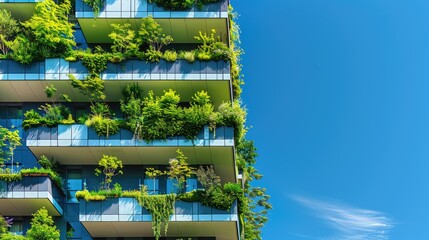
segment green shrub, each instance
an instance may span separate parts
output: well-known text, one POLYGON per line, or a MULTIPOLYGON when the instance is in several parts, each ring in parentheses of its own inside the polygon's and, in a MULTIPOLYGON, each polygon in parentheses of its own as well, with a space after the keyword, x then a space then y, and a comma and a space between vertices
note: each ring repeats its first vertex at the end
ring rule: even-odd
POLYGON ((191 63, 193 63, 195 60, 195 52, 193 51, 186 51, 185 53, 184 51, 183 58, 186 60, 191 63))
POLYGON ((178 55, 176 51, 168 50, 166 51, 165 51, 163 56, 166 61, 173 62, 177 60, 178 55))
POLYGON ((99 136, 104 136, 108 137, 115 134, 119 132, 119 122, 115 119, 105 118, 102 116, 98 115, 94 115, 84 123, 89 127, 93 127, 96 132, 99 136))
POLYGON ((147 50, 144 54, 144 59, 149 62, 159 62, 160 60, 163 56, 162 52, 158 50, 152 49, 147 49, 147 50))
POLYGON ((40 126, 43 118, 42 117, 38 112, 33 109, 31 109, 24 113, 24 116, 25 118, 23 122, 23 127, 24 129, 28 129, 33 127, 37 127, 40 126))
POLYGON ((19 173, 11 174, 13 173, 4 173, 0 174, 0 180, 3 181, 9 182, 14 181, 18 181, 22 179, 22 175, 19 173))

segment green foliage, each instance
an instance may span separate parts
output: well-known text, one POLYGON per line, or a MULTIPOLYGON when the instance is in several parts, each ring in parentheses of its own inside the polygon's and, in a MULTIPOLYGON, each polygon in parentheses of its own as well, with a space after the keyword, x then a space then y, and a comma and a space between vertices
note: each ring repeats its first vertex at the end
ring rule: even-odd
POLYGON ((212 28, 210 36, 205 33, 199 32, 199 36, 195 36, 195 39, 202 42, 202 45, 199 46, 197 52, 197 58, 200 60, 205 60, 203 61, 212 60, 224 60, 226 61, 230 59, 231 55, 230 50, 227 45, 220 40, 220 37, 215 37, 216 31, 217 30, 213 29, 212 28))
POLYGON ((48 211, 43 207, 33 214, 33 217, 31 221, 31 227, 27 232, 27 236, 29 239, 38 240, 53 240, 60 239, 60 232, 56 227, 54 221, 50 215, 49 217, 48 211))
POLYGON ((28 238, 24 237, 26 236, 18 235, 10 232, 6 232, 8 233, 2 234, 0 239, 3 240, 27 240, 28 238))
POLYGON ((18 22, 13 18, 12 18, 11 14, 8 10, 4 9, 0 9, 0 50, 3 54, 7 55, 9 51, 10 42, 20 30, 19 27, 18 22))
POLYGON ((170 36, 164 34, 163 31, 162 27, 151 17, 153 16, 148 16, 150 17, 143 18, 142 21, 138 34, 139 38, 141 39, 143 44, 147 47, 152 50, 158 51, 159 52, 165 46, 173 42, 173 38, 170 36))
POLYGON ((136 56, 139 50, 141 43, 141 39, 136 37, 135 31, 130 29, 131 24, 112 24, 113 32, 108 35, 113 40, 113 44, 111 48, 114 53, 120 53, 125 55, 129 57, 136 56))
POLYGON ((0 127, 0 165, 4 165, 3 164, 9 154, 9 152, 7 151, 9 143, 8 142, 8 137, 10 130, 1 126, 0 127))
POLYGON ((119 121, 115 119, 106 118, 101 115, 93 115, 92 117, 85 121, 85 125, 89 127, 93 127, 96 132, 99 136, 104 136, 108 137, 115 134, 119 132, 120 128, 119 127, 119 121))
POLYGON ((245 82, 242 80, 243 76, 241 73, 242 66, 240 62, 241 60, 241 55, 245 52, 239 47, 240 41, 240 29, 238 25, 234 20, 238 16, 233 10, 231 6, 229 6, 230 24, 230 44, 231 54, 230 58, 231 64, 231 77, 233 89, 233 95, 234 99, 239 99, 242 91, 241 86, 245 82))
POLYGON ((211 130, 215 129, 219 117, 218 113, 214 112, 214 107, 210 100, 210 97, 206 91, 200 91, 195 94, 192 98, 191 107, 184 109, 184 122, 182 128, 182 133, 186 138, 191 139, 195 139, 199 132, 200 132, 204 125, 208 125, 211 130))
POLYGON ((168 50, 164 52, 164 58, 166 61, 173 62, 177 60, 178 55, 176 51, 174 51, 168 50))
MULTIPOLYGON (((14 163, 14 152, 17 147, 22 146, 21 139, 19 135, 19 131, 18 130, 12 131, 8 129, 0 127, 0 147, 5 148, 7 152, 6 151, 6 156, 10 156, 11 166, 11 173, 14 173, 13 169, 14 163)), ((0 156, 0 163, 2 164, 5 159, 4 150, 2 149, 0 153, 3 153, 3 156, 0 156)))
POLYGON ((0 215, 0 235, 1 235, 7 232, 8 223, 6 221, 4 217, 0 215))
POLYGON ((189 192, 178 194, 177 196, 177 200, 178 200, 186 202, 197 202, 201 201, 201 197, 203 192, 199 190, 194 190, 189 192))
POLYGON ((176 198, 176 194, 168 194, 166 195, 143 195, 138 198, 138 201, 140 205, 150 211, 152 218, 152 227, 154 235, 157 240, 161 237, 161 228, 164 223, 164 233, 166 236, 168 229, 168 225, 170 216, 174 213, 174 205, 176 198))
POLYGON ((168 10, 184 10, 189 9, 196 4, 200 9, 205 5, 211 3, 215 3, 220 1, 218 0, 149 0, 149 2, 154 2, 159 6, 164 8, 168 10))
POLYGON ((21 35, 22 38, 27 38, 30 42, 34 44, 34 48, 31 47, 30 55, 32 55, 34 60, 40 60, 45 58, 60 57, 64 57, 70 54, 72 47, 76 45, 73 35, 73 24, 68 22, 68 15, 71 9, 71 4, 69 0, 64 0, 61 4, 57 4, 52 0, 46 0, 36 4, 35 12, 30 19, 21 24, 29 31, 25 31, 26 35, 21 35))
POLYGON ((176 92, 170 89, 169 91, 165 91, 163 96, 156 98, 151 90, 141 103, 141 117, 142 123, 135 130, 140 131, 136 134, 143 139, 150 141, 161 139, 168 139, 166 137, 178 135, 181 129, 182 121, 182 112, 178 105, 180 101, 180 96, 176 94, 176 92))
POLYGON ((3 181, 10 182, 14 181, 18 181, 22 179, 22 175, 19 173, 10 174, 12 173, 1 173, 0 176, 0 180, 3 181))
POLYGON ((181 52, 181 54, 179 56, 184 59, 191 63, 193 63, 195 60, 195 52, 193 51, 184 51, 186 52, 181 52))
POLYGON ((204 188, 207 191, 212 188, 221 186, 221 182, 220 177, 216 175, 214 169, 213 165, 210 165, 205 168, 202 166, 199 167, 196 172, 197 178, 198 180, 204 188))
POLYGON ((129 101, 132 99, 139 99, 142 97, 143 91, 139 86, 138 83, 135 83, 131 84, 127 84, 127 86, 123 89, 122 93, 124 98, 124 101, 129 101))
POLYGON ((168 10, 183 10, 191 8, 194 4, 194 0, 149 0, 149 2, 155 2, 157 5, 162 7, 168 10))
POLYGON ((224 210, 228 210, 232 207, 233 202, 242 196, 243 192, 239 184, 233 183, 226 183, 223 188, 219 187, 213 187, 209 189, 204 192, 202 192, 202 196, 200 198, 201 203, 204 205, 215 208, 224 210))
POLYGON ((34 61, 36 57, 37 47, 36 43, 30 40, 24 35, 21 34, 16 37, 12 42, 8 42, 8 47, 12 50, 12 54, 11 55, 12 59, 23 64, 28 64, 34 61))
MULTIPOLYGON (((167 173, 166 171, 162 171, 158 169, 152 168, 146 168, 145 175, 146 173, 146 176, 154 180, 154 179, 163 175, 166 175, 167 173)), ((155 181, 153 181, 153 193, 155 193, 155 183, 156 185, 155 181)))
POLYGON ((94 105, 96 101, 105 99, 104 88, 104 81, 100 78, 98 74, 89 74, 91 75, 87 76, 85 80, 80 80, 76 78, 72 75, 69 75, 70 80, 71 78, 72 83, 71 83, 73 87, 77 89, 84 95, 88 98, 92 106, 94 105))
POLYGON ((94 17, 96 18, 98 15, 101 9, 104 7, 106 0, 83 0, 84 4, 85 3, 93 9, 94 17))
POLYGON ((184 185, 185 181, 186 183, 186 178, 190 178, 193 173, 195 169, 195 168, 189 166, 187 162, 186 163, 187 158, 179 148, 176 152, 178 153, 177 157, 169 160, 169 165, 167 175, 171 178, 176 180, 178 189, 179 189, 179 192, 183 191, 184 185))
POLYGON ((241 103, 237 100, 232 103, 229 102, 223 103, 218 107, 219 118, 217 124, 218 122, 218 125, 226 126, 230 126, 234 128, 234 134, 235 140, 237 144, 243 139, 246 132, 246 130, 244 127, 246 116, 246 110, 241 107, 241 103))
POLYGON ((106 196, 102 195, 97 194, 99 193, 93 192, 89 192, 89 191, 85 189, 86 190, 78 191, 77 191, 75 195, 77 199, 85 199, 85 201, 104 201, 106 198, 106 196))
POLYGON ((24 117, 23 126, 24 129, 28 129, 33 127, 37 127, 41 125, 42 125, 43 118, 38 112, 33 109, 31 109, 24 113, 24 117))
POLYGON ((266 193, 266 188, 254 187, 251 185, 254 180, 258 180, 262 178, 255 167, 257 154, 253 141, 243 140, 237 146, 237 160, 239 169, 243 170, 243 173, 246 179, 244 190, 244 196, 240 202, 240 209, 243 220, 242 222, 243 228, 242 236, 246 239, 261 239, 261 229, 268 220, 267 216, 268 211, 273 208, 269 201, 270 196, 266 193))
POLYGON ((123 174, 122 167, 123 169, 122 161, 116 157, 115 156, 103 155, 103 156, 99 161, 98 166, 99 164, 99 168, 95 169, 95 173, 97 177, 100 173, 103 173, 105 177, 103 182, 104 186, 103 189, 106 190, 110 190, 110 183, 112 182, 112 178, 117 175, 119 174, 123 174))

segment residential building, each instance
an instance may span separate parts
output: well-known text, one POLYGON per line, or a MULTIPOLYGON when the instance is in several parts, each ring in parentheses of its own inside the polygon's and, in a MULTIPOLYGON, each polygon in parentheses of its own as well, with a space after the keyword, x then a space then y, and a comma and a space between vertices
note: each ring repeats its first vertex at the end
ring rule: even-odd
MULTIPOLYGON (((41 168, 38 159, 45 158, 60 165, 56 171, 65 180, 62 186, 50 176, 45 174, 23 174, 21 179, 1 182, 3 190, 0 194, 0 215, 14 218, 9 231, 24 235, 30 227, 31 215, 44 206, 54 218, 62 239, 155 239, 153 212, 142 206, 138 198, 120 195, 108 197, 102 200, 86 199, 75 194, 84 191, 99 191, 107 180, 103 174, 96 176, 95 171, 104 155, 116 157, 123 162, 122 174, 115 173, 108 190, 116 189, 113 184, 120 184, 122 191, 144 192, 148 195, 158 195, 177 194, 173 205, 173 213, 169 215, 168 232, 164 234, 165 224, 163 220, 161 239, 214 240, 229 240, 240 239, 242 235, 239 211, 239 202, 236 198, 228 209, 219 209, 195 200, 177 197, 188 192, 203 191, 204 187, 195 174, 187 176, 184 183, 166 173, 150 176, 147 169, 154 169, 169 172, 171 167, 170 159, 179 158, 178 149, 187 157, 186 162, 195 169, 208 169, 212 166, 222 185, 233 183, 244 185, 241 169, 237 165, 236 147, 238 135, 242 134, 235 124, 242 128, 243 122, 217 122, 215 129, 207 119, 197 133, 188 137, 166 131, 166 138, 148 139, 147 135, 152 129, 144 131, 145 122, 139 122, 140 117, 149 118, 143 110, 133 118, 122 108, 127 102, 123 89, 135 87, 133 94, 142 93, 141 99, 150 98, 152 91, 155 96, 152 103, 162 105, 160 98, 171 90, 181 98, 176 108, 188 109, 197 104, 194 95, 202 90, 209 94, 214 112, 224 103, 232 110, 240 79, 233 79, 235 65, 230 58, 202 58, 195 49, 202 49, 202 38, 214 35, 215 42, 231 48, 231 27, 228 0, 202 1, 201 5, 193 5, 186 9, 172 10, 147 0, 102 0, 98 10, 86 3, 95 1, 75 0, 67 20, 73 24, 75 49, 93 49, 70 56, 39 59, 24 64, 14 59, 0 59, 0 126, 13 130, 18 130, 23 143, 13 151, 13 163, 9 156, 3 167, 3 173, 19 173, 21 169, 41 168), (111 51, 112 39, 111 33, 123 29, 132 31, 138 36, 143 19, 153 19, 173 41, 162 48, 162 52, 171 51, 180 54, 170 59, 164 55, 153 61, 148 60, 147 55, 126 57, 118 60, 114 54, 102 59, 105 66, 94 70, 85 63, 87 55, 104 54, 111 51), (66 108, 67 114, 52 122, 28 123, 24 115, 32 110, 44 117, 55 114, 52 109, 60 106, 66 108), (86 92, 72 83, 76 81, 87 82, 92 77, 104 86, 103 96, 95 96, 97 91, 95 87, 86 92), (97 106, 96 102, 109 105, 110 111, 105 117, 110 120, 102 123, 87 123, 96 115, 93 108, 97 106), (187 52, 192 53, 192 57, 179 57, 187 52), (67 95, 71 102, 67 98, 60 98, 61 93, 67 95), (51 96, 46 92, 54 89, 51 96), (119 24, 116 29, 113 24, 119 24)), ((9 10, 13 17, 23 22, 31 18, 36 11, 34 6, 44 0, 1 0, 0 8, 9 10)), ((187 120, 177 119, 166 110, 161 114, 165 125, 159 129, 169 128, 178 121, 182 133, 187 120)), ((147 42, 138 47, 138 51, 153 46, 147 42)), ((219 109, 219 118, 228 119, 219 109)), ((162 33, 156 41, 162 41, 162 33)), ((141 108, 149 107, 142 103, 141 108)), ((117 50, 123 58, 124 53, 117 50)))

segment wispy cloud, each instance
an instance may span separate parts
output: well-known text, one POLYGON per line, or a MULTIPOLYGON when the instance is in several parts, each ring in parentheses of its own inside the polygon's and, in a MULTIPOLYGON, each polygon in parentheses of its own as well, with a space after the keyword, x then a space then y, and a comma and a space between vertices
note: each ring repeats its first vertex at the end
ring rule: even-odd
POLYGON ((376 211, 358 208, 335 202, 336 201, 329 201, 319 200, 295 195, 290 197, 313 212, 316 217, 323 219, 335 232, 332 237, 322 238, 319 239, 332 240, 385 240, 389 239, 389 231, 393 226, 392 220, 387 217, 383 213, 376 211))

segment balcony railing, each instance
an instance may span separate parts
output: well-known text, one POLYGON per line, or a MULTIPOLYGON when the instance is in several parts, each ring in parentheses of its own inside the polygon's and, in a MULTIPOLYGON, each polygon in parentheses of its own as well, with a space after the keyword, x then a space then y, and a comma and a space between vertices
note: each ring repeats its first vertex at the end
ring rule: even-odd
POLYGON ((1 190, 0 193, 0 213, 4 215, 18 216, 21 215, 30 215, 42 207, 46 207, 52 215, 59 216, 63 214, 63 211, 60 205, 64 200, 64 194, 56 184, 47 176, 24 176, 21 180, 8 182, 4 181, 0 181, 1 190))
MULTIPOLYGON (((143 60, 129 60, 122 63, 108 63, 106 70, 101 73, 101 78, 108 81, 113 80, 230 80, 230 66, 229 62, 221 61, 197 61, 190 63, 185 60, 177 60, 174 62, 167 62, 164 60, 154 63, 147 62, 143 60)), ((82 81, 88 75, 88 71, 84 65, 79 61, 75 62, 69 62, 63 59, 54 58, 56 59, 47 59, 41 62, 36 62, 28 65, 24 65, 12 60, 0 60, 0 81, 3 80, 9 81, 14 80, 69 80, 69 73, 82 81)))
MULTIPOLYGON (((144 208, 140 206, 137 200, 133 198, 112 198, 104 201, 90 201, 80 200, 79 203, 80 207, 79 214, 80 221, 99 221, 101 222, 106 221, 135 222, 147 221, 148 222, 152 220, 150 212, 144 208)), ((229 211, 221 210, 205 206, 198 202, 188 202, 179 201, 175 202, 174 215, 171 216, 170 221, 185 221, 190 222, 207 221, 211 222, 232 221, 238 221, 238 214, 237 203, 234 203, 229 211)))
MULTIPOLYGON (((196 6, 188 10, 178 11, 170 11, 158 6, 154 3, 150 3, 146 0, 106 0, 106 3, 99 13, 98 18, 143 18, 150 15, 156 18, 228 18, 228 8, 229 0, 222 0, 217 3, 208 4, 200 9, 196 6)), ((93 9, 81 0, 76 0, 76 18, 94 18, 93 9)))

